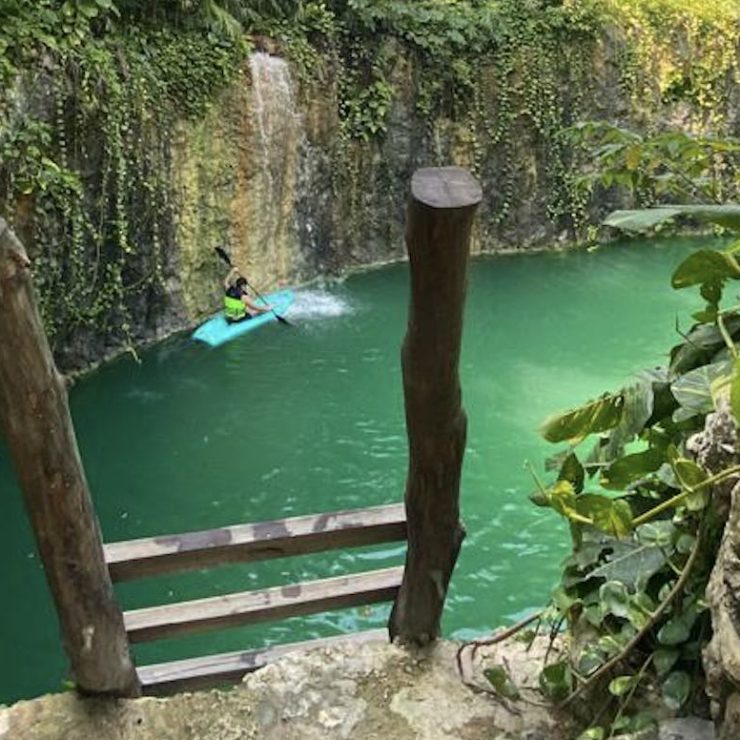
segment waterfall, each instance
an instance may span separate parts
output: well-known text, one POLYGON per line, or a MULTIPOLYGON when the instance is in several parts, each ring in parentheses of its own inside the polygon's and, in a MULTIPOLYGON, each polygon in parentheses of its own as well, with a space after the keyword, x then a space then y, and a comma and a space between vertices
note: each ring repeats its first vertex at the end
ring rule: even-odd
POLYGON ((301 260, 295 216, 296 191, 301 154, 305 144, 305 128, 303 118, 299 111, 289 65, 284 60, 265 53, 256 53, 250 56, 250 65, 252 85, 251 110, 253 133, 247 145, 253 150, 251 160, 253 170, 249 178, 250 206, 249 233, 243 234, 249 245, 248 261, 256 284, 291 281, 300 269, 301 260))

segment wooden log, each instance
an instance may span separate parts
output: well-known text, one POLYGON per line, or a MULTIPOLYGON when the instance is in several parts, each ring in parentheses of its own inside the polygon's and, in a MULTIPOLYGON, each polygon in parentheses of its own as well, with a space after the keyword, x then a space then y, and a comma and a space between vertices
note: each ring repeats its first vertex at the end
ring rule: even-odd
POLYGON ((161 639, 189 633, 242 625, 392 600, 398 591, 403 569, 396 567, 381 570, 260 590, 235 593, 214 597, 124 612, 124 621, 131 641, 136 642, 161 639))
POLYGON ((297 517, 261 523, 237 525, 211 530, 104 544, 105 558, 114 581, 128 580, 171 572, 205 568, 227 563, 248 562, 317 552, 346 547, 357 547, 406 539, 405 509, 402 503, 385 506, 297 517))
POLYGON ((59 618, 63 642, 77 687, 83 693, 134 696, 139 693, 138 681, 130 654, 121 612, 115 600, 103 553, 99 527, 93 508, 79 454, 68 406, 65 384, 56 369, 38 311, 29 270, 30 263, 23 246, 0 217, 0 395, 0 426, 8 444, 59 618))
POLYGON ((138 667, 137 671, 144 695, 165 696, 181 691, 190 691, 208 688, 227 683, 237 683, 248 673, 253 672, 291 653, 300 652, 350 643, 354 646, 371 642, 389 641, 387 630, 370 630, 356 633, 268 647, 259 649, 221 654, 138 667))
POLYGON ((465 532, 459 517, 459 484, 466 437, 467 418, 461 404, 461 392, 458 372, 470 237, 474 213, 482 197, 481 187, 469 172, 459 167, 420 169, 413 177, 407 215, 406 238, 411 270, 411 293, 407 334, 402 349, 402 361, 409 457, 405 500, 407 516, 408 542, 405 575, 389 621, 390 638, 423 646, 440 635, 440 622, 448 586, 465 532))

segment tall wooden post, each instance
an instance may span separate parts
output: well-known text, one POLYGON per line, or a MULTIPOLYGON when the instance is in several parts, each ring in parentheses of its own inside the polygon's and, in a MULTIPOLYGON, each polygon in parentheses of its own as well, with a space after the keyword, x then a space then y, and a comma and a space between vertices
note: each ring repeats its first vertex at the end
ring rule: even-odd
POLYGON ((139 684, 131 658, 121 611, 115 599, 103 552, 99 527, 93 508, 79 454, 68 406, 65 386, 56 369, 40 319, 28 267, 30 263, 23 246, 0 217, 0 427, 8 443, 59 618, 64 646, 70 660, 73 678, 82 693, 134 696, 139 694, 139 684))
POLYGON ((409 464, 405 498, 408 532, 408 548, 404 578, 390 617, 389 628, 391 638, 399 637, 402 641, 422 645, 435 640, 440 634, 440 622, 448 585, 465 532, 459 518, 459 485, 466 438, 467 419, 461 404, 461 392, 458 372, 471 227, 475 211, 482 197, 480 185, 466 169, 449 167, 420 169, 413 177, 407 215, 406 240, 410 260, 411 294, 407 334, 402 349, 402 360, 409 453, 409 464))

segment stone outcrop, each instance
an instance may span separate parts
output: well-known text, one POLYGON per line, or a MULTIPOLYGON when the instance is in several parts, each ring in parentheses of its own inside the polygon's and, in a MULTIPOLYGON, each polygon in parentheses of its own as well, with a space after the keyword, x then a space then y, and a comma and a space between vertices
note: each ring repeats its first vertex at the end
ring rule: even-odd
MULTIPOLYGON (((571 736, 566 725, 542 707, 522 702, 514 705, 468 687, 460 680, 455 667, 456 644, 439 642, 431 651, 412 653, 382 642, 350 647, 338 646, 289 656, 245 678, 243 684, 234 690, 181 694, 168 699, 148 698, 114 702, 80 699, 70 692, 22 702, 0 712, 0 740, 237 740, 346 740, 440 740, 448 737, 463 740, 565 740, 571 736)), ((540 653, 527 655, 523 643, 512 642, 498 658, 484 652, 470 678, 486 686, 480 672, 489 660, 506 661, 525 698, 534 697, 540 653)))

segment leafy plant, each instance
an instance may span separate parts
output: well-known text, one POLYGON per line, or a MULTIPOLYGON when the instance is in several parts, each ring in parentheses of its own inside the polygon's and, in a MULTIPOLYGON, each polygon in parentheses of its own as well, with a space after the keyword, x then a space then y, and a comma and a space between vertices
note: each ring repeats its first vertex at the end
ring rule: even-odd
MULTIPOLYGON (((721 307, 721 299, 727 284, 740 279, 740 266, 735 259, 740 241, 723 249, 702 248, 691 254, 675 269, 671 281, 675 290, 698 286, 706 307, 694 314, 694 323, 670 353, 667 366, 640 373, 629 386, 546 421, 541 432, 551 442, 567 442, 569 447, 550 462, 557 479, 546 486, 538 481, 532 499, 537 505, 549 507, 569 521, 573 542, 573 554, 566 560, 561 583, 553 594, 553 605, 568 624, 575 646, 569 667, 581 680, 566 702, 610 677, 607 689, 614 699, 612 734, 638 721, 636 697, 657 683, 666 706, 674 712, 686 708, 702 688, 700 653, 710 633, 703 595, 725 523, 712 495, 718 485, 740 475, 732 456, 717 469, 706 469, 694 456, 691 437, 704 429, 709 414, 728 408, 740 424, 740 363, 738 359, 740 316, 737 306, 721 307), (596 440, 590 450, 582 451, 586 440, 596 440)), ((659 209, 613 214, 606 223, 632 231, 682 215, 740 230, 740 206, 668 206, 659 209)), ((582 737, 606 737, 602 726, 591 728, 582 737)))

